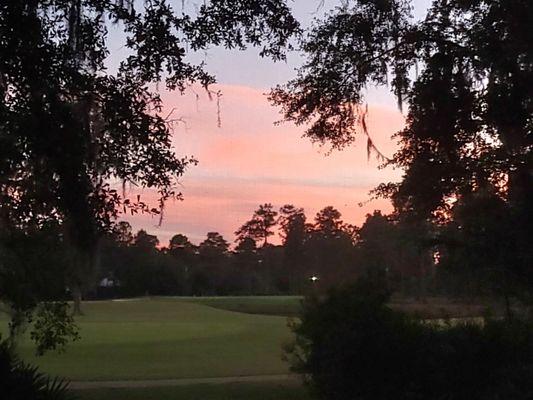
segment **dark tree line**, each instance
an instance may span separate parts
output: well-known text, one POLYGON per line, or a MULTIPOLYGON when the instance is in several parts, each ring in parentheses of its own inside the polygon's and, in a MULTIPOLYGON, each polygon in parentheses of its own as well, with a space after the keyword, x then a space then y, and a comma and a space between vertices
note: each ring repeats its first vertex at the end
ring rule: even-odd
POLYGON ((183 295, 197 295, 305 294, 311 290, 319 290, 355 280, 362 275, 373 274, 387 276, 399 289, 410 294, 421 294, 430 289, 425 283, 430 281, 435 272, 431 246, 421 247, 406 227, 377 211, 370 215, 360 228, 344 223, 340 211, 332 207, 326 207, 317 213, 313 221, 309 223, 303 209, 287 204, 276 211, 271 204, 262 204, 250 220, 237 230, 234 248, 217 232, 210 232, 199 245, 192 244, 187 237, 181 234, 174 235, 166 246, 161 246, 157 238, 141 229, 134 235, 128 222, 119 223, 113 234, 107 236, 101 250, 100 270, 88 294, 96 296, 183 295), (281 237, 281 245, 273 245, 266 240, 276 234, 281 237))

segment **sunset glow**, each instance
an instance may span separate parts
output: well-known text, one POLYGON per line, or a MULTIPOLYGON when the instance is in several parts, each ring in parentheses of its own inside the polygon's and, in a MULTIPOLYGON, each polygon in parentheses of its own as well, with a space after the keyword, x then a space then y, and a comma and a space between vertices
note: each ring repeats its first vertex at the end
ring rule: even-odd
MULTIPOLYGON (((196 244, 203 239, 208 231, 219 231, 229 241, 234 241, 233 232, 248 219, 259 204, 269 202, 278 207, 289 202, 303 208, 311 220, 319 209, 331 205, 340 210, 346 222, 361 224, 365 214, 376 209, 391 210, 390 203, 384 200, 367 202, 369 198, 368 192, 379 183, 399 179, 401 172, 388 169, 378 170, 379 161, 367 159, 365 138, 361 136, 355 144, 341 152, 335 151, 328 155, 328 148, 323 148, 302 137, 305 128, 287 124, 274 125, 281 118, 277 110, 269 104, 265 94, 267 90, 233 85, 217 85, 211 89, 221 92, 220 111, 221 127, 217 123, 218 113, 217 103, 200 90, 183 95, 163 93, 166 110, 175 109, 172 116, 182 121, 175 123, 174 144, 178 155, 193 155, 200 163, 186 172, 178 189, 183 193, 184 201, 168 202, 162 226, 157 226, 158 219, 146 215, 128 218, 135 229, 143 228, 158 236, 162 245, 166 245, 170 237, 178 233, 186 234, 196 244)), ((390 136, 403 127, 404 121, 402 114, 395 108, 369 104, 368 121, 369 131, 378 148, 388 156, 392 155, 396 147, 390 136)), ((145 200, 154 199, 155 194, 145 190, 141 193, 145 200)))

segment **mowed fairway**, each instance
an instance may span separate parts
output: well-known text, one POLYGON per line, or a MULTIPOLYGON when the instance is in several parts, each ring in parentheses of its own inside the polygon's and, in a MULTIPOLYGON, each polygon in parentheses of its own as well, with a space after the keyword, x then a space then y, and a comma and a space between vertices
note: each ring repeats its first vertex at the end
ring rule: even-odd
POLYGON ((283 343, 290 340, 291 335, 287 325, 287 318, 280 316, 239 313, 194 303, 193 299, 158 298, 117 301, 88 302, 84 304, 85 315, 78 318, 82 339, 68 346, 65 353, 49 353, 42 357, 32 356, 33 348, 26 339, 20 349, 24 359, 40 366, 42 370, 52 375, 62 376, 74 381, 91 380, 141 380, 282 374, 288 372, 288 367, 281 359, 283 343))

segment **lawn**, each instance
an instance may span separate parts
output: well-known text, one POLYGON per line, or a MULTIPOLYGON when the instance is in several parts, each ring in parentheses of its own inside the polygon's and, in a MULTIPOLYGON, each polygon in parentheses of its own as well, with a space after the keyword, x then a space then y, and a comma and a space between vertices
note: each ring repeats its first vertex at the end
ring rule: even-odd
MULTIPOLYGON (((202 300, 199 305, 190 299, 170 298, 157 298, 114 301, 88 302, 84 304, 85 315, 78 318, 82 339, 68 346, 64 354, 49 353, 42 357, 34 357, 31 343, 26 339, 19 348, 24 359, 40 366, 42 370, 52 375, 62 376, 74 380, 123 380, 236 376, 247 375, 282 374, 288 372, 288 367, 282 360, 282 344, 291 339, 286 317, 241 313, 213 308, 214 298, 202 300)), ((229 300, 223 301, 226 307, 239 308, 242 300, 234 298, 233 303, 229 300)), ((271 302, 280 308, 278 299, 271 302)), ((261 301, 256 301, 256 305, 260 305, 261 301)))
MULTIPOLYGON (((298 315, 301 298, 294 296, 258 296, 254 297, 204 297, 148 298, 84 303, 85 315, 78 318, 82 339, 68 346, 65 353, 49 353, 42 357, 34 357, 32 344, 26 339, 21 343, 20 351, 24 359, 40 366, 43 371, 55 376, 62 376, 75 381, 152 380, 157 379, 221 377, 282 374, 288 373, 288 365, 282 361, 282 345, 292 339, 286 316, 298 315)), ((115 389, 86 389, 75 392, 81 400, 101 399, 126 400, 169 400, 192 399, 212 400, 235 399, 268 399, 303 400, 309 398, 302 386, 296 382, 271 381, 209 384, 193 383, 187 386, 115 389)), ((396 301, 392 307, 430 318, 445 312, 452 316, 464 316, 459 313, 475 314, 481 312, 474 306, 468 308, 461 304, 432 299, 424 303, 413 301, 396 301)), ((5 318, 0 324, 5 327, 5 318)))
POLYGON ((180 301, 186 301, 226 310, 252 314, 273 315, 294 317, 299 314, 303 297, 299 296, 228 296, 220 297, 180 297, 180 301))
POLYGON ((304 387, 300 384, 295 382, 269 382, 265 383, 239 383, 217 384, 206 384, 170 387, 150 388, 120 389, 96 389, 76 391, 74 393, 79 400, 308 400, 311 398, 304 387))

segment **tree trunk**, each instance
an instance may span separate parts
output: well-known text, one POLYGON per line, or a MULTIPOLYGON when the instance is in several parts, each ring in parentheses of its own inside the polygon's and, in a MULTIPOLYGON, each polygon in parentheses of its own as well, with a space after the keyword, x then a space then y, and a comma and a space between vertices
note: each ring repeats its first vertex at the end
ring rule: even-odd
POLYGON ((81 310, 82 294, 81 289, 79 285, 75 284, 72 289, 73 305, 73 315, 83 315, 82 308, 81 310))

